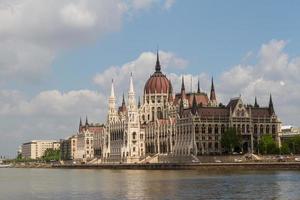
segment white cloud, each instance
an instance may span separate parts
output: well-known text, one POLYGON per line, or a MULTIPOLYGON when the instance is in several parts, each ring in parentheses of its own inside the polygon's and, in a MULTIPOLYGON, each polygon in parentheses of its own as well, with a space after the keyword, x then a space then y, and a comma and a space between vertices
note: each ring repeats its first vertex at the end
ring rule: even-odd
POLYGON ((258 96, 259 103, 266 106, 268 102, 270 93, 272 93, 275 109, 284 123, 291 123, 300 126, 300 122, 298 116, 300 112, 300 93, 298 92, 300 89, 300 83, 299 79, 300 75, 300 57, 289 58, 288 54, 283 51, 288 42, 281 40, 271 40, 270 42, 262 45, 257 57, 258 59, 256 63, 252 65, 243 64, 232 67, 229 71, 223 73, 220 77, 220 81, 217 88, 220 99, 227 102, 229 98, 233 96, 237 96, 241 93, 248 103, 254 103, 254 96, 258 96))
MULTIPOLYGON (((156 60, 156 54, 152 52, 142 52, 137 59, 127 63, 121 66, 112 66, 108 68, 103 72, 95 75, 93 79, 94 83, 98 84, 104 92, 109 91, 109 86, 106 84, 110 82, 113 77, 116 87, 117 93, 121 95, 124 92, 126 95, 128 89, 129 79, 130 73, 132 72, 134 77, 135 83, 135 87, 139 96, 143 94, 143 89, 145 82, 148 78, 154 71, 156 60)), ((187 66, 188 62, 184 59, 177 57, 174 53, 162 51, 160 51, 160 59, 162 67, 162 71, 167 72, 165 71, 170 71, 175 68, 176 69, 183 69, 187 66)))
POLYGON ((164 1, 148 0, 130 0, 126 1, 118 0, 51 0, 47 1, 35 0, 0 0, 0 45, 2 50, 0 50, 0 77, 2 82, 9 81, 13 78, 15 80, 21 79, 26 80, 39 79, 49 69, 52 62, 61 52, 95 40, 107 33, 120 30, 122 23, 127 16, 130 16, 138 10, 150 7, 155 4, 163 8, 164 1))
POLYGON ((1 128, 0 135, 5 140, 0 140, 0 149, 2 153, 8 151, 12 153, 15 151, 18 145, 29 140, 36 139, 59 139, 75 133, 77 130, 80 115, 84 118, 87 114, 90 121, 97 122, 103 122, 106 116, 105 107, 106 100, 103 95, 95 91, 85 90, 71 91, 64 93, 56 90, 44 91, 31 98, 27 98, 25 94, 19 91, 2 90, 0 93, 0 112, 1 128))

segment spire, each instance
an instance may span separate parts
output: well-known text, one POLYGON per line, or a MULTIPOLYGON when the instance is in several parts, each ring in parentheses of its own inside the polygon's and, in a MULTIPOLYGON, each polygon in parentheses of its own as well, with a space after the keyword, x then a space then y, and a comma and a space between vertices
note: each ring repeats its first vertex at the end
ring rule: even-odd
POLYGON ((122 107, 126 105, 125 102, 124 94, 123 92, 123 96, 122 99, 123 97, 122 102, 122 107))
POLYGON ((213 78, 212 76, 211 85, 210 99, 211 101, 215 101, 216 99, 215 91, 214 87, 214 83, 213 78))
POLYGON ((198 78, 198 84, 197 93, 198 93, 202 92, 200 90, 200 80, 198 78))
POLYGON ((113 98, 115 98, 114 89, 114 82, 112 78, 111 89, 111 93, 110 97, 113 98))
POLYGON ((260 106, 258 105, 256 96, 255 95, 255 100, 254 107, 257 108, 260 106))
POLYGON ((132 77, 132 73, 131 72, 130 81, 129 93, 134 93, 133 81, 132 77))
POLYGON ((192 110, 192 114, 194 114, 195 115, 197 111, 197 104, 195 94, 193 94, 192 108, 191 112, 192 110))
POLYGON ((272 96, 270 93, 269 106, 269 110, 271 114, 275 113, 273 105, 272 96))
POLYGON ((157 72, 161 72, 161 67, 159 59, 159 51, 157 48, 157 58, 155 67, 155 71, 157 72))
POLYGON ((86 115, 86 120, 85 125, 88 126, 89 125, 88 121, 88 117, 86 115))
POLYGON ((184 76, 182 76, 182 82, 181 87, 181 91, 185 91, 184 78, 184 76))
POLYGON ((128 103, 129 107, 135 106, 135 95, 133 83, 132 73, 131 72, 130 80, 130 84, 128 94, 128 103))
POLYGON ((141 107, 140 96, 138 98, 138 108, 140 108, 141 107))
POLYGON ((81 132, 82 124, 82 120, 80 116, 79 130, 79 132, 81 132))

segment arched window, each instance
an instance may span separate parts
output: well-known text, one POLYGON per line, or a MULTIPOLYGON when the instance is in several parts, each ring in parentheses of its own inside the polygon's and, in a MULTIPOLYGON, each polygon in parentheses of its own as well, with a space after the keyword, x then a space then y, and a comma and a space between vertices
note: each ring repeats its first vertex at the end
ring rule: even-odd
POLYGON ((205 133, 205 125, 203 123, 202 128, 202 133, 205 133))
POLYGON ((132 137, 134 141, 136 138, 136 132, 133 132, 132 137))
POLYGON ((198 123, 195 127, 195 134, 198 134, 199 132, 199 128, 198 123))
POLYGON ((264 133, 264 129, 263 125, 260 125, 260 134, 263 134, 264 133))
POLYGON ((254 134, 257 134, 257 125, 255 123, 254 128, 254 134))
POLYGON ((272 134, 275 134, 276 132, 276 126, 274 125, 272 125, 272 134))
POLYGON ((225 131, 225 125, 223 123, 221 126, 221 133, 222 135, 225 131))
POLYGON ((211 134, 212 132, 212 128, 210 124, 209 123, 208 129, 208 133, 211 134))
POLYGON ((266 127, 266 133, 269 134, 270 133, 270 129, 268 124, 266 127))
POLYGON ((216 123, 215 128, 215 134, 218 134, 219 132, 218 125, 216 123))

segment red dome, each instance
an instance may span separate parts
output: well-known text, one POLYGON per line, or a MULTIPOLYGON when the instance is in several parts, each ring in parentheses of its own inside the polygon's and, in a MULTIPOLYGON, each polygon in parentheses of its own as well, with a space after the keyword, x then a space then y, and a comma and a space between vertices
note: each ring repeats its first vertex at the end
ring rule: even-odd
POLYGON ((160 65, 158 51, 157 54, 157 59, 155 67, 155 71, 148 80, 145 85, 144 91, 146 94, 163 93, 172 93, 172 87, 171 83, 164 74, 161 73, 161 67, 160 65))
POLYGON ((170 82, 165 75, 160 72, 155 72, 148 80, 145 85, 145 86, 144 90, 146 94, 163 93, 171 93, 172 91, 172 86, 170 82))

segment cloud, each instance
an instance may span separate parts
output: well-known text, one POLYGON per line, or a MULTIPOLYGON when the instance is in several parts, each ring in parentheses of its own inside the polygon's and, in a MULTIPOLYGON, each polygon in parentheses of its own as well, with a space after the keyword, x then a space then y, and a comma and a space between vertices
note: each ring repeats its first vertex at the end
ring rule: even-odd
POLYGON ((1 137, 6 139, 0 140, 0 153, 8 152, 12 155, 20 144, 29 140, 36 139, 58 139, 66 137, 72 134, 76 133, 79 121, 79 116, 84 117, 88 115, 90 121, 97 122, 103 122, 106 115, 105 104, 106 100, 103 95, 97 92, 89 90, 81 90, 65 92, 65 93, 55 90, 44 91, 31 98, 29 98, 23 93, 19 91, 7 90, 0 90, 0 111, 1 129, 0 133, 1 137))
POLYGON ((300 122, 298 116, 300 112, 300 93, 298 92, 300 89, 300 83, 299 79, 300 73, 300 57, 290 58, 284 49, 289 42, 282 40, 272 40, 269 42, 262 45, 257 55, 257 60, 255 64, 250 65, 244 64, 240 64, 233 67, 228 71, 221 74, 219 82, 217 85, 217 89, 219 97, 222 101, 227 101, 230 97, 242 94, 243 98, 249 103, 254 103, 254 96, 257 96, 261 104, 266 106, 268 102, 270 93, 272 93, 275 109, 284 124, 289 123, 299 126, 300 122))
POLYGON ((99 38, 108 33, 120 30, 125 17, 133 15, 137 10, 141 10, 152 5, 163 7, 165 1, 145 0, 130 0, 126 1, 118 0, 53 0, 49 1, 31 0, 0 0, 0 45, 2 50, 0 50, 0 77, 2 82, 6 82, 12 80, 20 80, 28 81, 42 79, 44 74, 48 71, 54 59, 63 51, 94 41, 99 38))
MULTIPOLYGON (((121 66, 113 66, 109 67, 104 71, 95 75, 93 79, 94 83, 100 86, 103 92, 108 92, 110 87, 106 84, 111 82, 113 78, 116 86, 116 93, 120 95, 124 92, 126 94, 128 90, 130 73, 132 72, 135 81, 135 85, 136 91, 139 95, 143 95, 143 89, 145 82, 153 72, 154 70, 156 59, 156 54, 152 52, 142 52, 138 58, 121 66)), ((184 69, 188 64, 187 60, 184 59, 177 56, 171 52, 160 51, 160 59, 163 71, 171 71, 175 69, 184 69)))

